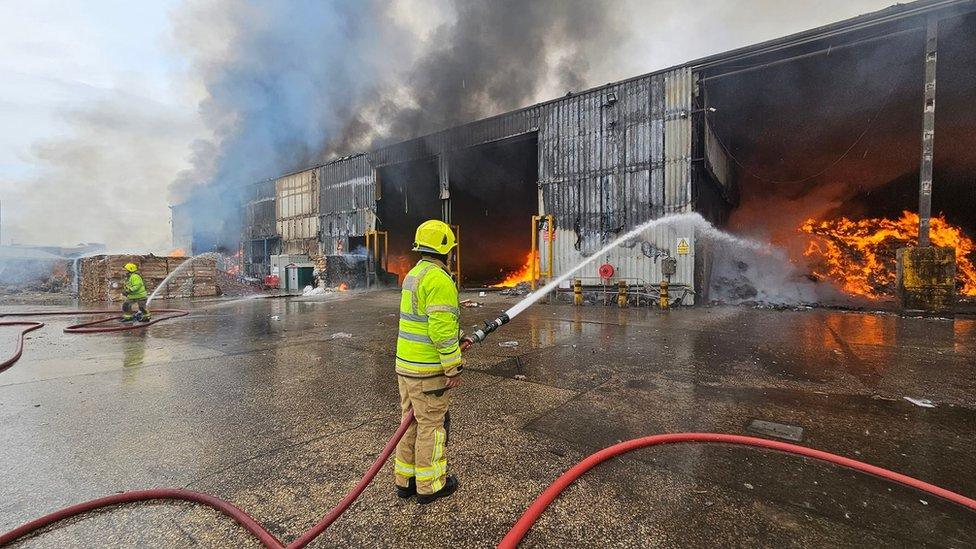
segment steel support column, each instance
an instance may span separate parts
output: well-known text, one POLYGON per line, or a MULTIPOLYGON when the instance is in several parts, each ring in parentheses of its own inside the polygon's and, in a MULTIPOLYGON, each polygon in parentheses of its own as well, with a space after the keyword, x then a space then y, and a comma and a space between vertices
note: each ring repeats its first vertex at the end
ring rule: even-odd
POLYGON ((929 235, 930 226, 933 167, 935 106, 936 98, 936 81, 938 30, 939 20, 934 16, 929 18, 927 25, 925 49, 925 76, 920 178, 919 201, 919 230, 918 247, 926 247, 931 245, 929 235))

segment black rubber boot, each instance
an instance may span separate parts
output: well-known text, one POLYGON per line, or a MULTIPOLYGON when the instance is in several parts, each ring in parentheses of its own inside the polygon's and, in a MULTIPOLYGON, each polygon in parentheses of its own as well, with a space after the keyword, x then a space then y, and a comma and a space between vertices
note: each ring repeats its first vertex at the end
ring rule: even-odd
POLYGON ((437 499, 451 496, 457 489, 459 484, 457 480, 453 475, 446 476, 445 484, 440 490, 432 494, 417 494, 417 500, 418 504, 427 504, 431 503, 437 499))
POLYGON ((396 493, 397 497, 404 499, 411 497, 416 495, 416 478, 410 478, 407 487, 396 486, 396 493))

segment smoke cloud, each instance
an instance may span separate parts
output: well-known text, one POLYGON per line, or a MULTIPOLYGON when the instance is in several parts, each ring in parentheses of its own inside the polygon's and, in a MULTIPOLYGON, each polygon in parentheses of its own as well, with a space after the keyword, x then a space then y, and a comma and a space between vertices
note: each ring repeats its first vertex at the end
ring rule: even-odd
POLYGON ((583 88, 591 61, 603 54, 613 32, 611 0, 544 0, 528 3, 517 0, 480 1, 410 2, 408 8, 374 0, 354 3, 297 0, 258 5, 226 1, 194 3, 176 17, 176 37, 194 61, 194 70, 207 94, 199 110, 213 137, 194 146, 191 169, 180 174, 170 189, 175 203, 190 198, 201 185, 214 183, 224 191, 226 210, 216 213, 213 200, 200 200, 196 217, 223 215, 222 232, 235 238, 236 193, 250 183, 313 165, 335 156, 361 151, 386 142, 404 139, 525 105, 555 90, 583 88), (431 15, 418 21, 418 14, 431 15))
POLYGON ((160 188, 185 166, 184 154, 187 136, 199 131, 195 120, 168 106, 144 98, 115 91, 83 106, 67 108, 61 114, 68 128, 64 135, 33 143, 28 160, 35 166, 30 176, 7 183, 3 206, 3 241, 24 244, 56 244, 69 245, 87 242, 107 243, 115 249, 164 250, 170 245, 169 235, 159 228, 160 221, 169 218, 168 206, 160 197, 160 188))

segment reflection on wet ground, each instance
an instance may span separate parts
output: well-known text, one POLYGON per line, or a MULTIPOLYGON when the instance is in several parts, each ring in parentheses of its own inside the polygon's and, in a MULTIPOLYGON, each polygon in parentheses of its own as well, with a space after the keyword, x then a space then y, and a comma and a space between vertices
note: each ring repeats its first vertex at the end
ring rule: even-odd
MULTIPOLYGON (((471 352, 464 384, 455 395, 450 467, 463 479, 459 495, 427 509, 395 499, 384 477, 323 538, 323 546, 482 546, 495 543, 544 485, 588 453, 617 441, 657 432, 704 431, 743 433, 754 418, 803 428, 804 444, 887 467, 971 496, 976 493, 976 464, 969 455, 976 444, 976 321, 924 319, 823 310, 793 312, 727 307, 671 311, 549 305, 532 307, 471 352), (931 399, 936 408, 920 408, 903 397, 931 399)), ((183 486, 216 494, 251 512, 283 539, 306 529, 354 483, 398 422, 392 365, 398 294, 343 295, 325 301, 269 299, 172 305, 194 308, 193 315, 133 333, 67 336, 59 331, 74 319, 52 319, 29 339, 23 361, 0 376, 0 448, 5 480, 0 485, 0 531, 64 505, 116 491, 157 486, 183 486)), ((923 545, 956 547, 976 545, 972 515, 949 504, 862 475, 774 453, 714 446, 660 448, 632 454, 589 473, 547 512, 527 540, 528 546, 923 545)), ((251 542, 234 524, 196 507, 160 504, 114 510, 77 521, 29 540, 24 546, 109 545, 245 545, 251 542)), ((463 311, 464 325, 472 326, 514 303, 508 297, 490 295, 484 308, 463 311)), ((0 346, 11 349, 12 335, 0 330, 0 346)))

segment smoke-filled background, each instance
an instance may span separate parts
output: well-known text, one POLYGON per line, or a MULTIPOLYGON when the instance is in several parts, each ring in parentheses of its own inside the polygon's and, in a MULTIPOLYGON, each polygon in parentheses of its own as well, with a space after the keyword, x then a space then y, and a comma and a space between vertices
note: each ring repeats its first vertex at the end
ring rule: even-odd
POLYGON ((884 7, 880 0, 831 1, 798 5, 771 1, 684 3, 598 0, 364 0, 357 2, 314 0, 251 1, 203 0, 126 3, 105 0, 68 5, 50 0, 5 4, 0 10, 0 65, 2 117, 0 195, 3 210, 1 243, 69 245, 84 241, 104 242, 114 249, 158 250, 170 246, 169 204, 190 198, 204 183, 218 182, 222 192, 206 202, 209 215, 220 218, 220 204, 232 204, 241 186, 330 158, 534 102, 884 7))

